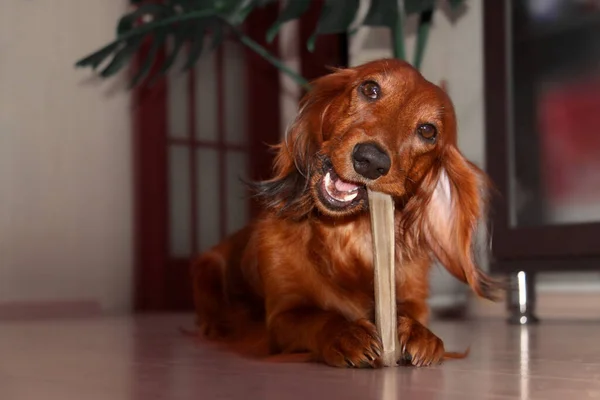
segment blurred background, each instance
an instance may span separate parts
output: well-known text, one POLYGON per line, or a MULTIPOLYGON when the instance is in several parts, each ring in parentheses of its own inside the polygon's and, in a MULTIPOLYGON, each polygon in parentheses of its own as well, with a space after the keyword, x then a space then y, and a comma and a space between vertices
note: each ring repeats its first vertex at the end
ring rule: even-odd
MULTIPOLYGON (((189 259, 247 222, 256 212, 239 178, 268 178, 272 156, 264 144, 278 142, 295 113, 302 90, 297 83, 235 40, 225 40, 215 51, 204 54, 189 72, 180 72, 186 57, 180 57, 164 79, 129 90, 127 70, 105 81, 86 69, 74 69, 73 62, 113 39, 116 21, 131 7, 127 0, 49 1, 3 0, 0 6, 0 318, 98 313, 123 314, 135 311, 190 311, 189 259)), ((488 172, 498 189, 490 219, 491 253, 482 252, 483 268, 506 276, 526 273, 538 294, 538 314, 572 315, 573 311, 599 316, 600 295, 600 2, 591 0, 470 0, 458 15, 436 10, 421 70, 426 78, 445 87, 454 101, 459 123, 459 146, 467 158, 488 172)), ((268 44, 263 36, 278 15, 278 3, 255 11, 244 24, 248 34, 308 80, 326 73, 326 66, 349 66, 392 55, 389 29, 363 26, 354 34, 320 35, 313 53, 304 46, 319 18, 320 6, 316 1, 302 18, 285 24, 275 42, 268 44)), ((474 300, 464 286, 450 278, 440 267, 432 275, 433 295, 430 303, 440 312, 506 314, 505 305, 474 300)), ((409 18, 406 24, 407 54, 413 54, 418 19, 409 18)), ((370 1, 361 1, 363 16, 370 1)), ((150 50, 142 45, 140 55, 150 50)))

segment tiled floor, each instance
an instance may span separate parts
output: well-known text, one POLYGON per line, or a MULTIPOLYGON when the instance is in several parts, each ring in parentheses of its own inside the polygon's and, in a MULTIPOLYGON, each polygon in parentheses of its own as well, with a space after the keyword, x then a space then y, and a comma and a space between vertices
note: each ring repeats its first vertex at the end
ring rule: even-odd
POLYGON ((380 370, 341 370, 314 364, 278 364, 247 360, 223 353, 215 348, 200 345, 179 333, 178 326, 190 326, 191 317, 187 315, 128 317, 43 321, 0 322, 0 400, 50 400, 193 399, 198 400, 221 399, 267 399, 271 400, 364 399, 569 399, 600 398, 600 322, 544 321, 540 326, 525 328, 507 325, 500 319, 482 319, 469 322, 438 322, 432 324, 433 330, 441 336, 450 350, 461 350, 471 344, 469 359, 449 362, 439 367, 418 369, 403 367, 380 370))

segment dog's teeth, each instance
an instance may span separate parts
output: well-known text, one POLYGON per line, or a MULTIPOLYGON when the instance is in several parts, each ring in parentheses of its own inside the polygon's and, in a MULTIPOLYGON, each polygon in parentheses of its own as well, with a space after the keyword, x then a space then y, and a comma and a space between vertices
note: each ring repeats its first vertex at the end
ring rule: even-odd
POLYGON ((358 191, 359 187, 342 181, 337 179, 332 179, 331 172, 327 172, 324 177, 324 187, 328 195, 332 198, 340 202, 348 203, 355 199, 358 195, 358 191), (350 189, 348 190, 339 190, 341 189, 350 189))
POLYGON ((357 196, 359 194, 355 191, 352 191, 354 192, 348 194, 344 196, 344 201, 346 201, 346 202, 354 200, 357 196))
POLYGON ((325 177, 325 186, 328 193, 333 197, 334 197, 333 194, 336 191, 334 182, 331 180, 330 173, 326 173, 328 174, 325 177))

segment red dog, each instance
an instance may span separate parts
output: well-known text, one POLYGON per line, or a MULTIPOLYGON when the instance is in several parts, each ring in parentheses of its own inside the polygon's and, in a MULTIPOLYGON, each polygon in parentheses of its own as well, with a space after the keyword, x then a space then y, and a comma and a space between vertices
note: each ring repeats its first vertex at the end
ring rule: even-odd
POLYGON ((400 344, 413 365, 421 366, 441 362, 446 355, 442 341, 426 327, 429 268, 435 256, 456 278, 468 283, 477 294, 490 299, 493 282, 475 265, 472 254, 475 229, 484 212, 487 180, 483 172, 464 158, 456 147, 456 119, 452 103, 443 90, 426 80, 408 64, 397 60, 380 60, 354 68, 338 70, 315 81, 311 90, 301 101, 299 113, 284 142, 278 146, 274 178, 256 185, 257 196, 264 203, 264 213, 248 226, 201 256, 192 267, 195 300, 198 322, 204 334, 210 337, 243 337, 249 320, 259 321, 266 329, 271 350, 277 353, 308 352, 315 360, 339 367, 379 366, 381 343, 374 325, 374 276, 371 232, 366 187, 392 195, 395 200, 398 329, 400 344))

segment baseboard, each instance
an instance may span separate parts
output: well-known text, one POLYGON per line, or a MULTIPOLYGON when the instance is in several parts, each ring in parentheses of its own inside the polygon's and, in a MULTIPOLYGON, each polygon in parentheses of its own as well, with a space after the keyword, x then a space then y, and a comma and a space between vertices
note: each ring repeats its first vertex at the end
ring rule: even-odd
POLYGON ((549 293, 547 294, 556 293, 566 294, 595 293, 600 294, 600 283, 597 279, 586 282, 579 281, 575 282, 563 282, 559 283, 555 282, 540 282, 536 284, 536 291, 539 293, 549 293))
MULTIPOLYGON (((536 301, 536 314, 541 319, 591 319, 600 320, 600 292, 563 291, 543 290, 538 290, 536 301)), ((469 304, 469 315, 476 317, 497 317, 506 318, 508 314, 505 300, 503 299, 495 303, 487 300, 471 298, 469 304)))

